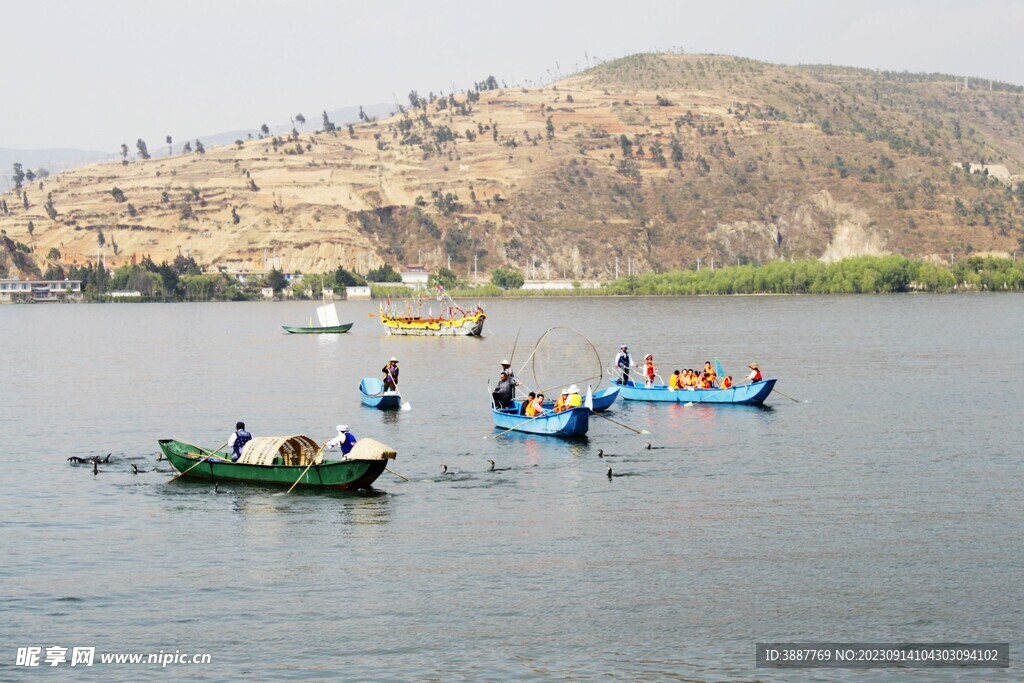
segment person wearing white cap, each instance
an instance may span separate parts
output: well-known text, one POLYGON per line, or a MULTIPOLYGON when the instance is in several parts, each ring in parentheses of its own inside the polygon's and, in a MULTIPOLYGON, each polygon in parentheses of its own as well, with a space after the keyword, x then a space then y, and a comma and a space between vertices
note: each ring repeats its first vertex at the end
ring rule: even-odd
POLYGON ((582 399, 577 385, 573 384, 568 389, 568 395, 566 403, 566 407, 569 409, 581 406, 582 404, 582 399))
POLYGON ((349 427, 346 425, 337 425, 338 434, 325 444, 325 449, 328 450, 339 448, 343 457, 348 455, 357 440, 355 436, 349 432, 349 427))
POLYGON ((500 364, 501 366, 501 371, 506 373, 508 377, 513 378, 515 377, 513 369, 511 367, 510 361, 506 359, 503 359, 500 364))
POLYGON ((398 358, 392 357, 382 369, 382 373, 384 373, 383 384, 385 391, 395 391, 399 376, 398 358))
POLYGON ((629 382, 629 369, 636 366, 628 352, 628 348, 626 345, 622 345, 616 358, 615 362, 621 373, 620 383, 627 386, 629 382))

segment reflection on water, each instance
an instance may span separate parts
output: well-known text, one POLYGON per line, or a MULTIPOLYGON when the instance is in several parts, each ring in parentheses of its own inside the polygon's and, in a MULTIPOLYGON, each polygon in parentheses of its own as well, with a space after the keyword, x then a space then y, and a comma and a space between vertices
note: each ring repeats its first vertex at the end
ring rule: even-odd
MULTIPOLYGON (((14 306, 0 308, 0 352, 5 403, 0 413, 7 494, 0 502, 6 533, 0 637, 19 646, 90 645, 110 652, 178 647, 214 653, 214 664, 188 675, 218 681, 257 671, 260 678, 451 679, 575 678, 733 680, 765 679, 752 665, 757 640, 968 640, 982 634, 1022 647, 1021 582, 1022 469, 1015 433, 1024 384, 990 378, 1024 369, 1024 296, 988 297, 800 297, 499 301, 488 304, 490 335, 482 339, 414 339, 382 336, 371 302, 339 302, 339 314, 357 324, 344 335, 286 335, 279 326, 308 318, 309 303, 192 305, 14 306), (774 395, 764 409, 617 402, 607 420, 593 418, 587 438, 570 441, 514 433, 496 438, 487 403, 499 360, 510 355, 521 327, 514 365, 524 363, 537 338, 563 321, 569 311, 577 329, 610 358, 623 341, 674 368, 716 357, 733 373, 755 359, 793 401, 774 395), (156 439, 175 436, 194 443, 220 443, 239 418, 258 436, 303 433, 323 442, 339 422, 395 448, 399 457, 379 479, 373 492, 322 492, 177 480, 168 463, 156 461, 156 439), (356 387, 393 355, 402 358, 402 392, 413 411, 382 411, 361 407, 356 387), (65 459, 111 453, 98 475, 65 459), (948 402, 950 363, 958 375, 955 408, 948 402), (673 321, 714 320, 700 334, 673 321), (937 323, 957 320, 957 335, 934 334, 937 323), (178 641, 166 625, 185 624, 178 641)), ((574 354, 545 352, 543 380, 574 354)), ((138 680, 133 671, 108 667, 103 679, 138 680)), ((932 669, 928 680, 959 680, 961 672, 932 669)), ((847 670, 812 680, 862 680, 847 670)))

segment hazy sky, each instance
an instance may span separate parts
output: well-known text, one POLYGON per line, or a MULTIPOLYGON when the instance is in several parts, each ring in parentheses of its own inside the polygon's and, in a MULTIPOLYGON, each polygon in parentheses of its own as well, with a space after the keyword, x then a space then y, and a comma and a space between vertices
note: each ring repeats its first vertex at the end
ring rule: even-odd
POLYGON ((285 122, 298 111, 314 122, 323 109, 406 100, 407 93, 462 89, 490 74, 509 83, 545 82, 584 66, 586 57, 605 60, 637 52, 673 49, 738 55, 779 63, 828 63, 886 69, 953 73, 1024 84, 1023 2, 1004 0, 700 1, 680 0, 456 1, 228 0, 30 0, 8 4, 3 13, 3 69, 0 78, 0 147, 31 148, 74 147, 116 152, 120 143, 145 138, 153 150, 169 134, 179 141, 199 135, 285 122))

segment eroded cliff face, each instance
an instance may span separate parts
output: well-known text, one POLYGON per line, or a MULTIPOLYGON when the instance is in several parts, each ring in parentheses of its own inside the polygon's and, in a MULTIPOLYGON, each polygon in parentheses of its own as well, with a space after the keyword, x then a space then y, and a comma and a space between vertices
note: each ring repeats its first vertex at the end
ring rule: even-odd
POLYGON ((17 248, 17 244, 5 234, 0 234, 0 278, 33 279, 39 279, 41 275, 39 268, 32 257, 28 254, 17 248))

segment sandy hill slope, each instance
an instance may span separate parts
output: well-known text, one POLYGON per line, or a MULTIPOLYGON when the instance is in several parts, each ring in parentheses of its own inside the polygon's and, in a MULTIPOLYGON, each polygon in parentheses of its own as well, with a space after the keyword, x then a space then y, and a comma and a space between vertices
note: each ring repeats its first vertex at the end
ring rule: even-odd
POLYGON ((780 66, 726 56, 660 54, 632 56, 604 64, 544 88, 497 88, 493 79, 472 92, 440 97, 410 93, 408 104, 392 117, 328 131, 312 116, 303 131, 155 159, 97 164, 32 182, 0 198, 0 227, 12 239, 30 246, 40 266, 55 247, 65 264, 103 258, 109 267, 148 255, 158 261, 187 253, 203 264, 234 269, 321 271, 341 265, 363 271, 385 262, 448 265, 462 275, 511 265, 539 277, 604 278, 633 267, 643 271, 693 266, 697 259, 718 264, 879 253, 925 256, 1020 250, 1023 236, 1024 94, 1019 86, 930 74, 888 73, 829 66, 780 66))

